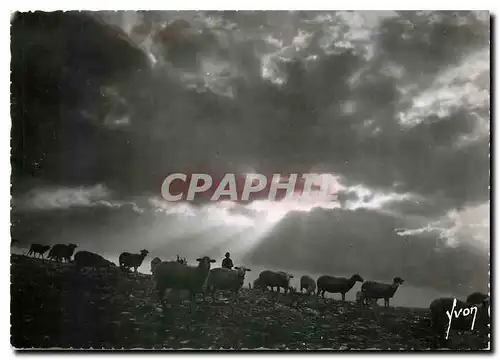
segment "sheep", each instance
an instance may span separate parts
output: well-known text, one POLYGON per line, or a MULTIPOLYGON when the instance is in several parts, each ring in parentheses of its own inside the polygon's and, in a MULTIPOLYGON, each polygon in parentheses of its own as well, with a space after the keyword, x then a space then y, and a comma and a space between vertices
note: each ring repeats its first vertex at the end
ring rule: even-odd
POLYGON ((355 274, 349 278, 335 277, 327 275, 320 276, 317 280, 317 299, 321 294, 324 300, 325 296, 325 292, 336 293, 340 293, 342 296, 342 300, 345 301, 345 295, 354 285, 357 281, 362 282, 364 281, 359 274, 355 274))
POLYGON ((157 264, 154 269, 153 278, 156 284, 156 289, 158 292, 159 300, 165 308, 166 304, 164 300, 164 293, 167 288, 178 290, 189 290, 191 302, 194 301, 196 293, 202 292, 207 277, 210 270, 211 263, 217 261, 206 256, 197 259, 198 263, 198 267, 184 265, 176 261, 168 261, 157 264))
POLYGON ((286 295, 289 290, 290 284, 290 280, 294 276, 285 272, 280 271, 276 272, 268 270, 265 270, 260 273, 258 278, 254 282, 254 288, 260 288, 263 290, 264 288, 271 287, 271 291, 273 291, 275 285, 277 287, 277 291, 280 292, 280 287, 284 287, 283 288, 286 295))
POLYGON ((403 279, 399 277, 395 277, 392 284, 388 284, 371 281, 367 281, 362 284, 362 304, 366 303, 366 300, 374 300, 375 302, 379 299, 384 298, 384 307, 389 307, 389 299, 393 297, 395 293, 399 286, 404 283, 403 279))
POLYGON ((50 245, 32 244, 31 244, 30 248, 27 254, 27 256, 34 255, 36 258, 36 254, 37 255, 43 259, 44 257, 44 253, 48 251, 51 247, 50 245))
POLYGON ((65 259, 68 263, 71 262, 71 258, 77 246, 76 244, 57 244, 52 247, 47 258, 54 259, 58 262, 65 259))
POLYGON ((215 294, 217 290, 228 290, 234 292, 234 297, 236 300, 238 292, 244 284, 245 276, 246 272, 251 271, 251 269, 243 267, 234 267, 234 269, 220 268, 215 268, 210 270, 206 280, 205 287, 207 293, 211 293, 213 302, 215 302, 215 294))
POLYGON ((459 330, 470 330, 482 332, 488 332, 488 326, 490 323, 490 319, 488 311, 489 307, 487 303, 488 299, 484 299, 482 305, 476 306, 475 304, 461 301, 456 298, 439 298, 432 301, 429 307, 431 314, 431 327, 437 337, 437 342, 443 344, 447 343, 447 339, 450 329, 459 330), (464 309, 468 309, 468 315, 464 317, 464 309))
POLYGON ((79 271, 85 267, 92 267, 95 271, 101 268, 105 268, 116 267, 116 265, 99 255, 98 254, 86 251, 80 251, 75 254, 74 259, 77 271, 79 271))
POLYGON ((141 266, 142 262, 149 252, 145 249, 144 249, 140 251, 140 254, 132 254, 128 252, 124 252, 120 254, 119 259, 119 265, 122 270, 127 270, 131 268, 134 268, 134 272, 137 273, 137 268, 141 266))
POLYGON ((154 273, 154 270, 157 265, 162 262, 160 258, 156 257, 151 261, 150 265, 151 263, 151 267, 150 269, 151 273, 154 273))
POLYGON ((301 277, 300 282, 300 291, 302 294, 302 290, 305 289, 306 289, 307 295, 314 294, 314 293, 316 289, 316 282, 310 276, 306 275, 305 275, 301 277))

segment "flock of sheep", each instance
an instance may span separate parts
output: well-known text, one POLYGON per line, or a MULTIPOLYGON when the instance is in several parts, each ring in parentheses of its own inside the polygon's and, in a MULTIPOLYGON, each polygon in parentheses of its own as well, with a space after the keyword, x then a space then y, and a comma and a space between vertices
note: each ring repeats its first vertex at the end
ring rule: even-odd
MULTIPOLYGON (((188 265, 186 259, 177 257, 176 261, 162 261, 158 258, 151 260, 151 269, 161 303, 165 303, 163 297, 166 289, 188 290, 192 298, 199 292, 211 294, 214 300, 217 290, 232 291, 236 295, 243 286, 246 272, 252 270, 243 266, 232 269, 220 268, 211 269, 211 264, 217 261, 206 256, 197 259, 199 265, 195 267, 188 265)), ((389 307, 389 299, 393 297, 399 285, 403 283, 402 278, 396 277, 392 284, 385 284, 372 281, 364 281, 360 275, 356 274, 349 278, 335 277, 327 275, 321 276, 315 281, 309 276, 305 275, 300 278, 300 292, 306 291, 308 295, 315 293, 325 299, 325 293, 340 293, 344 301, 346 295, 358 281, 363 283, 361 291, 356 294, 357 301, 363 304, 380 299, 384 299, 385 307, 389 307)), ((279 293, 282 287, 286 295, 289 291, 296 291, 289 284, 294 275, 279 271, 263 270, 253 284, 254 288, 274 290, 275 286, 279 293)), ((53 260, 70 262, 77 245, 73 244, 57 244, 51 247, 47 245, 32 244, 27 254, 43 258, 45 253, 50 249, 48 258, 53 260)), ((117 266, 96 253, 85 251, 79 251, 73 256, 76 268, 92 267, 96 268, 117 266)), ((136 254, 124 252, 119 255, 119 266, 123 269, 133 269, 136 273, 149 252, 145 249, 136 254)))
MULTIPOLYGON (((213 302, 217 291, 231 291, 236 302, 239 290, 245 285, 245 273, 252 270, 243 266, 232 269, 222 268, 210 268, 217 261, 205 255, 197 259, 197 266, 188 265, 186 259, 178 256, 176 260, 170 261, 163 261, 157 257, 151 261, 151 272, 160 301, 165 308, 164 294, 167 289, 188 291, 192 303, 197 293, 208 294, 212 296, 213 302)), ((344 301, 346 293, 352 289, 356 282, 362 282, 361 290, 356 293, 356 301, 362 306, 384 298, 384 306, 389 308, 389 301, 394 295, 399 286, 405 281, 399 277, 395 277, 392 283, 388 284, 372 281, 365 281, 358 273, 349 278, 337 277, 326 275, 320 276, 316 281, 308 275, 302 276, 300 280, 300 294, 304 291, 309 295, 316 293, 317 299, 321 296, 325 299, 325 293, 339 293, 344 301)), ((270 289, 273 293, 275 286, 278 293, 282 287, 285 293, 296 293, 296 289, 289 284, 294 275, 281 271, 263 270, 253 283, 253 288, 263 290, 270 289)), ((52 246, 36 244, 32 244, 27 254, 42 257, 50 249, 48 258, 60 262, 64 260, 70 262, 77 245, 73 244, 59 244, 52 246)), ((452 310, 453 298, 440 298, 433 301, 430 306, 433 329, 442 337, 449 320, 446 312, 452 310)), ((477 326, 489 326, 489 296, 479 293, 473 293, 464 301, 457 301, 456 310, 477 305, 479 309, 476 321, 477 326)), ((97 269, 117 266, 96 253, 85 251, 79 251, 74 256, 74 262, 77 270, 88 267, 97 269)), ((141 265, 149 252, 142 249, 138 254, 123 252, 119 257, 119 267, 123 270, 137 270, 141 265)), ((462 318, 450 322, 452 328, 463 330, 471 325, 471 318, 462 318)))

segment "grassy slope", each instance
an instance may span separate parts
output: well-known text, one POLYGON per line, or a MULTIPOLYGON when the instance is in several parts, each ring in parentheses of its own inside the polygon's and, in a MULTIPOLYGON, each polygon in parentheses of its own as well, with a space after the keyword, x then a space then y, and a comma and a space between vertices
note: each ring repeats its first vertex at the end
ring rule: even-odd
MULTIPOLYGON (((158 305, 150 276, 126 274, 114 269, 102 274, 76 275, 72 265, 57 266, 52 262, 30 259, 24 256, 12 255, 11 316, 11 343, 18 348, 34 347, 112 348, 242 348, 337 349, 428 349, 432 343, 432 335, 429 331, 428 311, 424 309, 400 308, 383 309, 378 307, 362 309, 354 303, 338 301, 316 302, 314 297, 299 296, 297 305, 291 297, 245 289, 241 290, 239 303, 234 308, 221 293, 215 305, 208 297, 203 303, 200 295, 192 312, 189 311, 189 303, 182 294, 179 299, 172 298, 172 307, 164 313, 158 305)), ((450 349, 478 349, 487 347, 487 340, 474 334, 452 334, 450 349)))

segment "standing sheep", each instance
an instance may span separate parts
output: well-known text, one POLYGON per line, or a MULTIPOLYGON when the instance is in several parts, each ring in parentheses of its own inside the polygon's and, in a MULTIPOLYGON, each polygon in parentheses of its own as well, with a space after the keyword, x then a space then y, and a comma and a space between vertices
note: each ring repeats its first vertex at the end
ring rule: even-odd
POLYGON ((52 247, 47 258, 54 259, 58 262, 62 260, 66 260, 68 263, 71 262, 71 258, 77 246, 76 244, 57 244, 52 247))
POLYGON ((302 294, 302 290, 305 289, 306 291, 307 295, 314 294, 314 293, 316 289, 316 282, 310 277, 311 276, 305 275, 301 277, 300 282, 300 291, 302 294))
POLYGON ((198 263, 197 267, 190 266, 182 264, 176 261, 172 261, 162 262, 156 265, 154 270, 153 277, 156 283, 156 288, 158 292, 159 299, 163 306, 167 306, 164 300, 164 293, 167 288, 178 290, 189 290, 191 302, 193 302, 195 298, 195 294, 202 291, 212 263, 217 261, 206 256, 197 259, 198 263))
POLYGON ((404 280, 399 277, 395 277, 392 284, 388 284, 371 281, 367 281, 363 283, 362 288, 362 303, 364 304, 366 300, 374 300, 375 302, 379 299, 384 298, 384 307, 389 307, 389 299, 393 297, 396 291, 400 285, 404 283, 404 280))
POLYGON ((320 276, 317 281, 317 286, 318 290, 317 293, 317 297, 321 296, 325 299, 325 292, 334 293, 340 293, 342 296, 342 300, 345 301, 345 294, 350 291, 356 282, 362 282, 364 281, 359 274, 355 274, 349 278, 337 277, 326 275, 320 276))
POLYGON ((27 254, 27 256, 34 255, 36 258, 36 254, 37 255, 43 259, 44 257, 44 253, 48 251, 49 250, 51 246, 47 245, 35 244, 31 244, 30 248, 27 254))
POLYGON ((431 302, 429 307, 431 312, 432 329, 435 333, 439 344, 444 345, 451 329, 462 331, 467 330, 471 330, 483 333, 487 333, 490 322, 490 318, 488 311, 487 299, 480 305, 461 301, 454 298, 438 298, 431 302), (464 316, 464 309, 469 309, 467 316, 464 316), (450 313, 452 317, 450 322, 449 315, 450 313), (457 317, 454 315, 461 314, 457 317))
POLYGON ((132 254, 128 252, 124 252, 120 254, 119 259, 119 265, 122 270, 129 270, 130 268, 134 268, 134 272, 137 273, 137 268, 141 266, 142 262, 149 252, 145 249, 144 249, 140 251, 140 254, 132 254))
POLYGON ((234 292, 234 297, 236 300, 238 292, 244 284, 245 276, 246 272, 252 270, 244 267, 234 267, 234 270, 229 269, 225 268, 217 268, 211 269, 207 277, 205 287, 207 293, 211 293, 213 302, 215 302, 215 294, 217 290, 226 290, 234 292))
POLYGON ((275 285, 277 288, 277 292, 281 292, 280 291, 281 286, 284 290, 285 294, 287 294, 289 290, 290 284, 290 279, 293 278, 293 275, 280 271, 276 272, 268 270, 265 270, 260 273, 258 278, 254 282, 254 288, 261 288, 263 291, 267 286, 271 287, 271 291, 273 291, 275 285))
POLYGON ((85 251, 80 251, 75 254, 74 259, 77 272, 78 271, 85 267, 90 267, 96 270, 100 270, 98 269, 105 268, 116 267, 116 265, 99 255, 91 252, 85 251))

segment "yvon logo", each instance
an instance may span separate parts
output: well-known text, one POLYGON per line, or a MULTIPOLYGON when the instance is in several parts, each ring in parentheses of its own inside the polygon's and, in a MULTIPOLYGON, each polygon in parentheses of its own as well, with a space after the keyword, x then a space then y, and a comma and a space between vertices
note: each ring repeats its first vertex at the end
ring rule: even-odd
POLYGON ((453 305, 451 310, 450 311, 446 311, 446 315, 448 316, 449 322, 446 334, 446 339, 448 339, 451 326, 453 318, 458 319, 461 317, 466 317, 472 315, 470 314, 474 314, 474 316, 472 320, 471 329, 473 331, 474 327, 478 310, 479 309, 475 306, 461 308, 458 311, 454 309, 456 309, 457 301, 456 297, 453 302, 453 305))
POLYGON ((262 174, 253 174, 239 175, 232 173, 227 173, 221 176, 199 173, 173 173, 168 175, 162 183, 161 192, 164 199, 171 202, 205 200, 214 201, 223 200, 240 201, 245 202, 260 199, 275 200, 288 199, 311 200, 315 198, 330 201, 336 201, 338 184, 336 178, 330 174, 307 173, 303 174, 294 173, 285 175, 276 173, 269 177, 262 174))

